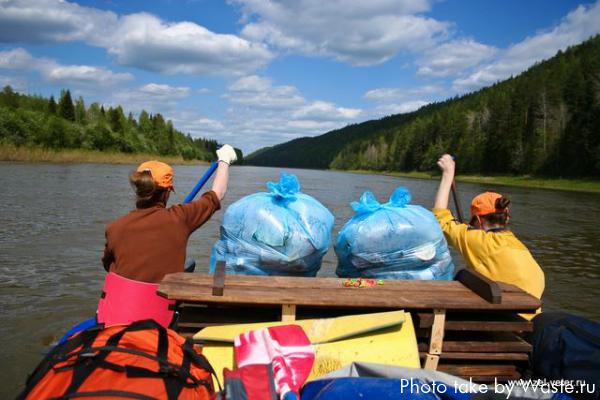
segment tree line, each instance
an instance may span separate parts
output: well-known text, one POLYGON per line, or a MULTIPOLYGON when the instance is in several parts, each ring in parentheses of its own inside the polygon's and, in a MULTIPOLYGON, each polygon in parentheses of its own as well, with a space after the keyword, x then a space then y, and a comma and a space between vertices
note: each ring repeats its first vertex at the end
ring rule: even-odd
POLYGON ((559 176, 600 177, 600 36, 596 36, 581 44, 559 52, 555 57, 535 65, 517 76, 470 94, 431 104, 411 113, 390 116, 382 119, 353 125, 313 138, 302 138, 253 153, 245 159, 250 164, 345 169, 362 169, 382 171, 434 171, 437 158, 446 151, 454 154, 459 161, 457 167, 461 173, 559 176), (319 152, 318 157, 301 158, 319 152))
POLYGON ((81 96, 74 101, 69 90, 63 90, 57 102, 53 95, 48 98, 36 95, 26 95, 15 92, 10 86, 5 86, 0 94, 0 144, 9 144, 19 146, 31 146, 55 149, 83 149, 129 153, 145 153, 166 156, 180 156, 188 160, 196 159, 209 161, 214 159, 217 143, 214 139, 194 138, 179 131, 174 127, 172 121, 166 120, 160 113, 152 114, 142 110, 137 119, 130 111, 126 116, 122 106, 106 108, 97 102, 87 106, 81 96))

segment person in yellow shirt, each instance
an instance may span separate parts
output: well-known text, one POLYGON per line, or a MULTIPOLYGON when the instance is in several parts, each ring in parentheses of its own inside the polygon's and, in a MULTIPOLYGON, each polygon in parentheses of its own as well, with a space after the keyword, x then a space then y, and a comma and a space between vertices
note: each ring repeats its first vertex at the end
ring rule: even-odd
MULTIPOLYGON (((527 248, 508 228, 510 200, 498 193, 486 192, 475 197, 471 204, 471 219, 469 225, 456 221, 448 207, 448 202, 455 171, 455 163, 451 155, 445 154, 437 162, 443 173, 435 201, 433 211, 448 242, 462 254, 468 267, 493 280, 512 284, 541 300, 545 285, 544 273, 527 248)), ((533 318, 533 314, 522 315, 529 319, 533 318)))

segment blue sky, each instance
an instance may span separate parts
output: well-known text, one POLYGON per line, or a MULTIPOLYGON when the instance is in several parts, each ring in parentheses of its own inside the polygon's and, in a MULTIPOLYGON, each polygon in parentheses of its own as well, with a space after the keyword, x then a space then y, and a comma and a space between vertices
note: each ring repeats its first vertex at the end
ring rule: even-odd
POLYGON ((247 152, 302 136, 313 136, 350 124, 401 112, 412 111, 428 103, 472 91, 521 72, 534 63, 550 57, 558 51, 600 32, 600 2, 529 0, 476 1, 408 0, 163 0, 148 1, 134 0, 0 0, 0 85, 9 84, 21 92, 59 95, 61 88, 69 88, 77 96, 82 95, 88 104, 94 100, 107 105, 121 104, 128 111, 162 112, 181 131, 231 144, 247 152))

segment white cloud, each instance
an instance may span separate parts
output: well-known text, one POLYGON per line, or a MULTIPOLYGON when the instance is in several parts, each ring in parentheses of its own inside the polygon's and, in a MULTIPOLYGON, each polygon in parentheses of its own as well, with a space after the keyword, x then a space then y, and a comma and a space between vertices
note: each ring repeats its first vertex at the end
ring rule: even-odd
POLYGON ((82 65, 62 65, 51 59, 45 58, 36 58, 22 48, 18 48, 5 51, 0 51, 0 69, 6 69, 18 73, 29 71, 38 72, 44 81, 65 86, 85 87, 83 86, 94 87, 113 86, 133 79, 132 75, 128 73, 116 73, 105 68, 101 67, 82 65))
POLYGON ((12 70, 19 70, 28 69, 32 67, 33 57, 25 50, 21 48, 11 49, 13 50, 0 51, 0 68, 12 70))
POLYGON ((206 117, 196 110, 187 108, 183 109, 179 107, 168 113, 168 118, 172 120, 176 128, 182 132, 189 133, 193 136, 198 137, 209 137, 214 138, 221 137, 227 134, 225 125, 223 122, 213 118, 206 117))
POLYGON ((189 96, 191 89, 188 87, 175 87, 164 84, 150 83, 136 89, 118 92, 114 94, 112 103, 123 105, 126 109, 131 110, 137 113, 143 110, 154 113, 160 112, 161 114, 169 113, 177 107, 178 101, 189 96))
POLYGON ((497 50, 496 48, 468 39, 460 39, 454 41, 448 42, 427 50, 421 58, 416 62, 419 65, 418 74, 426 76, 443 77, 455 75, 468 68, 477 66, 480 63, 493 57, 497 50))
POLYGON ((292 114, 292 118, 302 120, 316 120, 320 121, 342 120, 354 119, 360 114, 361 110, 357 109, 338 107, 331 103, 320 101, 315 101, 305 105, 296 110, 292 114))
POLYGON ((21 42, 34 43, 79 40, 84 40, 108 34, 117 22, 117 17, 114 13, 86 7, 60 0, 1 0, 0 5, 0 42, 21 42))
POLYGON ((358 2, 351 0, 305 0, 289 1, 233 0, 233 4, 239 4, 244 14, 242 21, 246 23, 242 31, 242 36, 254 41, 261 41, 279 49, 311 55, 331 57, 355 65, 370 65, 383 63, 402 51, 417 51, 433 45, 442 37, 446 35, 449 27, 447 23, 417 15, 430 9, 430 0, 371 0, 367 2, 358 2))
POLYGON ((223 96, 233 104, 255 109, 283 110, 304 105, 306 101, 293 86, 273 86, 270 80, 266 78, 253 75, 241 78, 229 86, 229 93, 223 96))
POLYGON ((274 57, 263 45, 254 43, 230 34, 218 34, 192 22, 167 23, 150 14, 140 13, 123 16, 113 35, 105 39, 98 38, 97 43, 103 47, 122 64, 152 71, 173 74, 183 73, 201 75, 239 75, 256 70, 267 64, 274 57))
POLYGON ((283 85, 274 85, 270 79, 261 76, 251 75, 239 79, 231 83, 222 97, 228 101, 229 108, 224 116, 215 118, 206 116, 196 110, 182 110, 175 108, 166 115, 174 122, 178 129, 196 136, 209 136, 221 142, 228 142, 249 152, 265 146, 303 136, 314 136, 343 126, 354 121, 362 113, 359 109, 340 107, 330 102, 315 100, 308 100, 302 96, 298 89, 293 86, 283 85))
POLYGON ((161 73, 174 74, 181 73, 203 75, 243 75, 265 66, 273 57, 263 44, 255 43, 231 34, 221 34, 213 32, 200 25, 190 22, 168 23, 148 13, 140 13, 118 16, 116 14, 59 0, 1 0, 0 5, 0 42, 22 42, 31 43, 81 40, 91 45, 105 48, 120 64, 161 73))
POLYGON ((595 34, 600 33, 600 1, 590 6, 581 5, 567 15, 558 26, 548 31, 539 33, 511 46, 504 51, 500 52, 494 61, 482 66, 468 76, 457 79, 453 82, 456 91, 466 91, 476 89, 506 78, 521 72, 536 62, 552 57, 559 50, 577 44, 595 34))
POLYGON ((370 90, 362 97, 366 100, 375 102, 376 106, 369 113, 372 118, 378 118, 389 115, 395 114, 412 112, 430 103, 434 99, 442 97, 446 94, 446 89, 439 85, 427 85, 413 88, 381 88, 370 90))
POLYGON ((28 86, 27 82, 25 80, 18 78, 6 76, 1 76, 0 74, 0 88, 3 88, 8 85, 9 86, 15 91, 20 92, 24 92, 27 90, 28 86))
POLYGON ((233 92, 259 92, 267 90, 271 87, 271 81, 266 78, 254 75, 250 75, 239 79, 229 86, 229 90, 233 92))
POLYGON ((254 75, 239 79, 231 84, 228 88, 229 92, 224 97, 230 102, 230 108, 226 116, 227 124, 227 131, 235 134, 236 145, 247 151, 252 151, 267 145, 271 145, 302 136, 314 136, 338 128, 355 121, 362 111, 360 109, 340 107, 330 102, 318 100, 306 100, 295 86, 283 85, 274 85, 270 79, 254 75))
POLYGON ((410 112, 415 111, 424 106, 430 103, 429 101, 419 100, 412 100, 401 103, 384 104, 377 106, 374 111, 374 114, 380 116, 385 116, 395 114, 407 113, 410 112))
POLYGON ((82 65, 62 65, 50 63, 40 69, 45 79, 54 83, 69 86, 92 86, 95 88, 103 86, 109 86, 116 85, 134 78, 130 73, 116 73, 101 67, 82 65))
POLYGON ((195 124, 199 127, 197 128, 204 131, 213 132, 222 132, 225 128, 224 124, 220 121, 214 119, 206 118, 201 118, 197 120, 196 119, 195 124))
POLYGON ((178 99, 184 98, 188 96, 190 92, 190 87, 174 87, 164 84, 149 83, 140 88, 139 91, 144 94, 157 98, 167 99, 171 98, 178 99))
POLYGON ((380 102, 398 100, 403 100, 410 97, 426 95, 439 95, 444 92, 444 88, 438 85, 426 85, 415 88, 379 88, 371 90, 365 93, 363 97, 366 100, 380 102))

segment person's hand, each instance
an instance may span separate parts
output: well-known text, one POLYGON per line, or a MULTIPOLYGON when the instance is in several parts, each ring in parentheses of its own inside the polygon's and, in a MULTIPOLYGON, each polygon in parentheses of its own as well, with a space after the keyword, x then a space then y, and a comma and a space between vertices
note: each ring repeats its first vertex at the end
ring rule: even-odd
POLYGON ((222 161, 230 165, 232 163, 236 161, 237 160, 237 156, 235 151, 233 147, 227 144, 226 144, 216 151, 218 157, 218 161, 222 161))
POLYGON ((440 168, 442 170, 443 174, 447 174, 453 176, 454 176, 455 170, 455 162, 452 156, 448 154, 443 154, 445 155, 441 156, 437 163, 437 164, 440 168))

